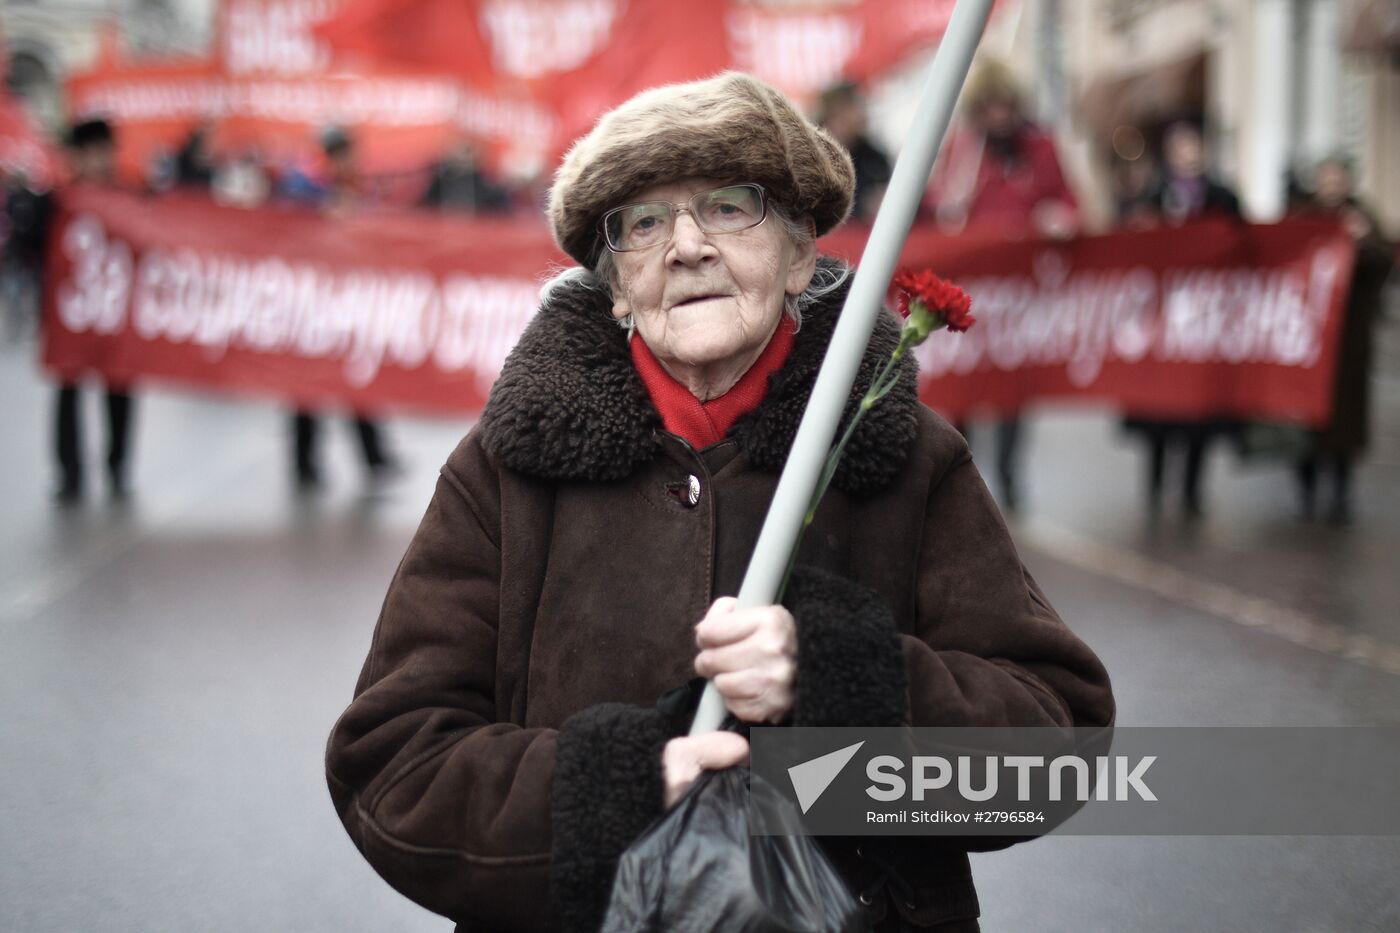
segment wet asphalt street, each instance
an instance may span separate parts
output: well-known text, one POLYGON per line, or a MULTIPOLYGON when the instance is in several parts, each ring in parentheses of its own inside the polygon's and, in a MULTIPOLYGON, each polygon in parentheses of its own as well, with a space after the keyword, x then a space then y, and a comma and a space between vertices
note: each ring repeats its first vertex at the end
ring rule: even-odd
MULTIPOLYGON (((0 347, 0 430, 5 438, 0 536, 0 931, 445 931, 452 927, 395 894, 360 859, 334 817, 321 774, 324 737, 349 698, 387 582, 432 490, 436 470, 467 424, 396 419, 388 429, 409 470, 391 487, 368 491, 357 471, 348 423, 335 422, 324 438, 330 476, 323 494, 299 500, 290 488, 287 417, 270 401, 234 401, 149 386, 139 393, 133 499, 114 505, 98 483, 78 508, 56 509, 48 499, 51 390, 37 371, 32 344, 0 347)), ((1400 324, 1389 324, 1377 387, 1377 444, 1357 477, 1357 520, 1347 529, 1297 521, 1290 475, 1280 465, 1242 465, 1222 448, 1211 459, 1206 518, 1185 522, 1171 507, 1154 523, 1142 511, 1140 454, 1102 411, 1046 409, 1033 417, 1028 448, 1026 506, 1012 524, 1026 561, 1066 621, 1100 653, 1115 681, 1120 725, 1400 725, 1400 352, 1400 324)), ((1400 930, 1400 840, 1395 837, 1056 837, 973 858, 987 931, 1400 930)), ((102 431, 94 392, 85 399, 90 449, 96 454, 102 431)))

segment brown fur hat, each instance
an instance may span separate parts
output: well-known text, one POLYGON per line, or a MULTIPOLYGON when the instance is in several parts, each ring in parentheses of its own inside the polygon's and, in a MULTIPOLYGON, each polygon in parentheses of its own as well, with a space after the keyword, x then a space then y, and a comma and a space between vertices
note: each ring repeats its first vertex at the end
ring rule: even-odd
POLYGON ((854 171, 847 151, 824 131, 808 122, 780 91, 748 75, 730 71, 709 79, 646 90, 600 118, 593 130, 575 142, 562 161, 551 190, 548 212, 555 239, 562 249, 581 264, 592 269, 603 245, 599 228, 602 215, 650 185, 696 176, 761 184, 791 215, 812 217, 818 237, 836 227, 849 213, 854 189, 854 171))

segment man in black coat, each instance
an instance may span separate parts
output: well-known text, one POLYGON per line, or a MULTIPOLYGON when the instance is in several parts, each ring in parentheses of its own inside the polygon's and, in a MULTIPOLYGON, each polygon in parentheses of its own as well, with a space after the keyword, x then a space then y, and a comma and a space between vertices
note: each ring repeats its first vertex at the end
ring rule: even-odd
POLYGON ((845 147, 851 156, 855 172, 855 193, 852 218, 865 223, 873 223, 892 173, 889 157, 866 136, 867 113, 864 99, 855 83, 842 82, 824 91, 819 100, 817 122, 845 147))
MULTIPOLYGON (((1167 225, 1172 226, 1211 216, 1242 220, 1239 200, 1233 191, 1210 176, 1206 171, 1203 138, 1200 126, 1185 120, 1169 124, 1163 136, 1162 150, 1165 178, 1149 199, 1167 225)), ((1179 451, 1183 473, 1183 513, 1190 519, 1203 514, 1201 483, 1207 450, 1215 437, 1230 430, 1230 422, 1224 419, 1170 420, 1129 415, 1124 422, 1125 428, 1144 435, 1148 446, 1148 509, 1154 518, 1161 510, 1166 463, 1173 450, 1179 451)))
POLYGON ((1395 264, 1394 245, 1384 235, 1373 213, 1355 195, 1351 166, 1345 158, 1331 157, 1316 165, 1311 192, 1295 209, 1297 215, 1336 220, 1356 243, 1357 255, 1338 345, 1331 417, 1326 425, 1310 435, 1309 444, 1297 466, 1300 514, 1305 521, 1314 518, 1319 473, 1331 480, 1331 497, 1325 517, 1330 524, 1344 525, 1352 521, 1351 476, 1353 463, 1369 442, 1371 372, 1374 353, 1373 331, 1382 311, 1384 285, 1395 264))
MULTIPOLYGON (((55 434, 57 459, 60 473, 55 497, 59 504, 73 504, 82 497, 84 481, 80 410, 79 384, 76 374, 64 374, 57 393, 55 434)), ((74 184, 109 185, 115 184, 115 135, 110 124, 101 118, 78 122, 70 130, 67 141, 74 184)), ((127 461, 129 432, 132 414, 132 399, 127 386, 108 382, 105 391, 108 437, 107 469, 111 494, 119 500, 127 495, 127 461)))

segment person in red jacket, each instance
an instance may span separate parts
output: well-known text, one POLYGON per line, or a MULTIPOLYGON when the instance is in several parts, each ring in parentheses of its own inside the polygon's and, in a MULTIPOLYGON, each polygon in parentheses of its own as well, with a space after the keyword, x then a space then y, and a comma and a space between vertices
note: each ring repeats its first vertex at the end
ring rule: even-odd
MULTIPOLYGON (((954 235, 965 232, 986 233, 1007 238, 1044 237, 1060 239, 1073 235, 1079 227, 1078 202, 1065 179, 1052 137, 1025 116, 1022 92, 1008 66, 994 60, 981 65, 970 79, 964 94, 965 124, 951 135, 939 160, 924 205, 943 231, 954 235)), ((1018 507, 1017 464, 1022 433, 1019 412, 997 424, 998 448, 996 469, 1005 506, 1012 511, 1018 507)), ((967 424, 957 426, 967 436, 967 424)))
POLYGON ((1008 66, 994 61, 982 64, 970 79, 964 97, 964 124, 951 135, 936 168, 924 202, 942 230, 949 233, 986 232, 1009 237, 1063 237, 1073 234, 1079 226, 1078 201, 1066 182, 1052 137, 1026 117, 1022 92, 1008 66))

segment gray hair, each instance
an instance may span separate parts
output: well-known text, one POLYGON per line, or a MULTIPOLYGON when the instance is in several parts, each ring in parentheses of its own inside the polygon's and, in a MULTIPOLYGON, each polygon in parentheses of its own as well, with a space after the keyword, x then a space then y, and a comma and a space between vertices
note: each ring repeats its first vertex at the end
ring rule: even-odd
MULTIPOLYGON (((572 284, 598 292, 611 301, 613 297, 613 288, 617 280, 617 270, 612 252, 605 248, 600 252, 594 271, 580 266, 566 268, 545 282, 540 293, 541 302, 546 302, 560 286, 572 284)), ((808 285, 799 295, 784 295, 784 312, 800 328, 804 312, 841 286, 850 275, 850 269, 843 264, 836 266, 825 266, 818 264, 808 285)), ((803 247, 813 241, 813 231, 806 218, 796 219, 780 205, 770 202, 768 207, 770 215, 779 221, 792 243, 803 247)), ((629 314, 618 323, 630 333, 635 325, 629 314)))

